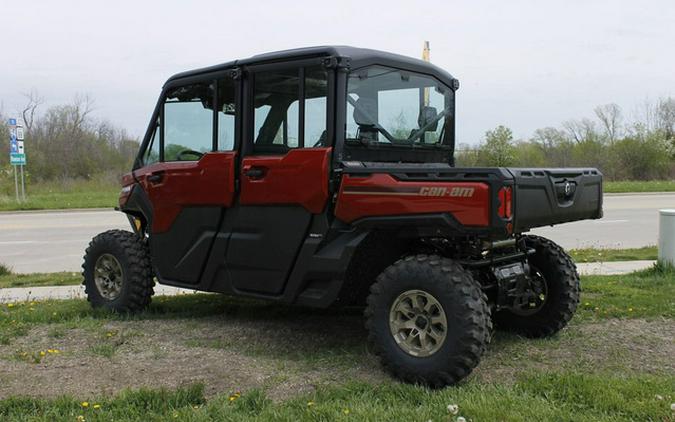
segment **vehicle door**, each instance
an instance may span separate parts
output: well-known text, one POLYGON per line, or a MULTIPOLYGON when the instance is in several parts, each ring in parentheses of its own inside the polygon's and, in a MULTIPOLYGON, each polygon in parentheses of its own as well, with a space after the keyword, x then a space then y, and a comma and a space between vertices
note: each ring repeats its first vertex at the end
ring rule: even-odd
POLYGON ((234 220, 226 257, 228 272, 232 286, 237 290, 276 296, 282 292, 300 247, 307 236, 312 216, 323 212, 329 197, 329 181, 332 137, 327 129, 330 99, 328 95, 329 73, 317 60, 312 63, 300 63, 249 68, 247 75, 247 127, 243 129, 244 137, 243 154, 240 172, 240 191, 238 211, 234 220))
POLYGON ((143 158, 143 166, 134 172, 152 204, 152 217, 148 231, 152 260, 158 277, 164 282, 175 284, 197 284, 222 218, 234 202, 237 153, 235 143, 236 99, 236 82, 228 71, 183 81, 170 81, 165 88, 159 106, 158 120, 143 158))

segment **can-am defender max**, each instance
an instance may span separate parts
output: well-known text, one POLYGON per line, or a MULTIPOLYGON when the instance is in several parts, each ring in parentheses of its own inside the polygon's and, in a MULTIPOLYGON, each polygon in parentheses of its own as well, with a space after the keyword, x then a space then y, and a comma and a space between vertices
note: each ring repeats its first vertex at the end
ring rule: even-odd
POLYGON ((602 174, 593 168, 459 168, 454 166, 456 78, 430 63, 389 53, 349 47, 315 47, 265 54, 172 76, 165 84, 131 173, 124 176, 118 208, 128 216, 133 232, 114 230, 97 235, 88 246, 83 265, 86 290, 91 305, 123 312, 139 312, 150 303, 155 280, 162 284, 308 306, 363 305, 370 343, 386 369, 404 381, 439 386, 456 383, 471 372, 487 348, 493 325, 532 337, 552 336, 573 317, 579 298, 579 278, 574 263, 561 247, 547 239, 525 234, 530 228, 602 217, 602 174))

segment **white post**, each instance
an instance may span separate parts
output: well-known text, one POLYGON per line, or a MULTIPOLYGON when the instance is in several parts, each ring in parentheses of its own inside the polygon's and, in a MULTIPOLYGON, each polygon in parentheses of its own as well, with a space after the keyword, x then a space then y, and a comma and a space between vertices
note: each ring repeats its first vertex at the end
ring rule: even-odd
POLYGON ((15 185, 16 201, 19 202, 19 195, 18 180, 16 167, 17 166, 13 165, 14 175, 15 185))
POLYGON ((659 211, 660 216, 659 221, 659 233, 658 256, 659 262, 670 264, 675 266, 675 209, 663 209, 659 211))
POLYGON ((21 185, 22 199, 25 203, 26 198, 25 191, 24 169, 24 168, 23 164, 22 166, 21 164, 21 185))

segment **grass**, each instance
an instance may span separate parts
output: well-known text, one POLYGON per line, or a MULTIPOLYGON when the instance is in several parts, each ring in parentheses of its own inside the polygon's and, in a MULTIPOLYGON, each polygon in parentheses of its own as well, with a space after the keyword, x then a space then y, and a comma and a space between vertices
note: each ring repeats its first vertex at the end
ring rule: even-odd
POLYGON ((46 273, 20 274, 14 274, 10 272, 3 273, 2 268, 0 264, 0 288, 26 287, 45 286, 53 286, 76 285, 82 283, 82 278, 81 274, 72 272, 46 273))
POLYGON ((576 263, 590 262, 630 261, 637 260, 656 260, 658 257, 658 250, 656 246, 646 246, 648 247, 621 249, 601 249, 595 248, 573 249, 567 251, 576 263))
POLYGON ((675 192, 675 180, 653 180, 651 181, 605 181, 603 184, 603 191, 606 193, 621 193, 644 192, 675 192))
MULTIPOLYGON (((249 299, 210 294, 191 294, 156 298, 145 312, 137 315, 116 315, 100 309, 92 310, 87 301, 79 299, 23 302, 0 304, 0 343, 8 344, 13 338, 24 335, 32 327, 43 324, 59 324, 71 327, 85 326, 95 328, 112 319, 124 320, 133 319, 138 320, 184 318, 201 318, 216 315, 247 315, 258 318, 271 318, 291 314, 301 317, 332 310, 314 310, 280 305, 249 299)), ((671 268, 656 267, 648 270, 620 276, 583 276, 581 302, 576 316, 580 319, 629 318, 653 318, 658 317, 675 318, 675 271, 671 268)), ((209 346, 226 349, 227 344, 214 343, 209 346)))
POLYGON ((524 375, 511 385, 472 384, 438 390, 430 390, 422 387, 389 382, 374 386, 364 382, 353 382, 338 386, 319 386, 314 392, 276 403, 262 390, 253 390, 243 393, 231 392, 207 400, 204 395, 204 387, 198 384, 170 391, 165 389, 125 391, 114 397, 64 397, 53 399, 14 397, 0 401, 0 415, 4 421, 60 420, 117 421, 173 420, 206 421, 216 420, 233 421, 455 421, 456 417, 448 412, 448 404, 458 404, 458 416, 475 421, 572 420, 576 421, 671 420, 672 414, 670 408, 675 382, 671 376, 642 376, 626 377, 587 375, 570 372, 557 373, 537 373, 524 375))
POLYGON ((577 314, 580 319, 595 318, 653 318, 658 317, 675 318, 675 269, 656 266, 650 269, 626 275, 616 276, 582 276, 582 291, 581 300, 577 314))
MULTIPOLYGON (((384 379, 378 382, 350 381, 335 374, 333 381, 320 382, 313 392, 292 394, 289 399, 279 400, 265 387, 242 392, 222 391, 208 398, 203 385, 192 385, 173 390, 161 389, 127 390, 115 396, 66 396, 50 399, 27 397, 10 397, 0 401, 0 419, 6 421, 79 420, 94 421, 112 420, 267 421, 347 421, 351 420, 388 421, 457 421, 447 410, 448 404, 458 404, 460 416, 472 421, 571 420, 580 421, 673 420, 670 404, 675 401, 675 378, 666 370, 644 374, 639 363, 637 371, 627 371, 622 366, 590 369, 582 365, 558 365, 553 373, 532 364, 527 371, 518 371, 514 381, 497 383, 477 378, 447 389, 433 390, 384 379)), ((146 312, 134 316, 118 315, 99 310, 92 310, 85 300, 26 302, 0 305, 0 342, 8 344, 37 326, 46 326, 47 337, 62 338, 73 328, 89 331, 101 341, 89 350, 94 355, 112 358, 128 336, 136 334, 111 331, 110 321, 181 319, 187 324, 198 319, 218 318, 213 323, 224 321, 257 323, 275 319, 301 320, 317 313, 336 313, 336 310, 317 311, 245 299, 234 299, 219 295, 191 294, 156 298, 146 312)), ((675 319, 675 269, 655 267, 638 273, 619 276, 586 276, 582 278, 582 299, 573 324, 585 324, 615 318, 622 319, 675 319)), ((351 356, 349 350, 328 352, 314 344, 315 351, 300 344, 293 344, 298 356, 281 348, 267 351, 267 356, 304 358, 314 362, 323 354, 332 360, 351 356)), ((516 341, 525 350, 557 349, 558 338, 530 342, 500 334, 497 343, 505 347, 516 341)), ((50 362, 60 351, 32 350, 15 358, 30 363, 50 362)), ((521 357, 513 356, 513 362, 503 357, 492 365, 518 365, 521 357)), ((236 344, 212 344, 213 348, 243 348, 247 341, 236 344)), ((254 344, 249 352, 256 355, 260 352, 254 344)), ((268 339, 267 345, 283 343, 268 339)), ((329 365, 332 371, 338 371, 340 367, 329 365)), ((578 342, 590 340, 580 335, 578 342)), ((316 363, 317 369, 328 366, 316 363)), ((358 353, 364 353, 360 344, 358 353)))
POLYGON ((27 201, 17 202, 13 191, 5 194, 0 194, 0 211, 83 208, 111 208, 116 205, 120 190, 120 184, 102 180, 80 180, 72 181, 61 182, 46 182, 27 185, 26 190, 27 201))

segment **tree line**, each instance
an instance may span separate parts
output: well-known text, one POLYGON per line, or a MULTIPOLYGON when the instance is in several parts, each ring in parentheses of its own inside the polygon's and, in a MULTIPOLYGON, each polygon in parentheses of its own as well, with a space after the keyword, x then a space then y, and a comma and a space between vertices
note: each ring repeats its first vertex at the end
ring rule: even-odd
POLYGON ((457 149, 456 160, 458 166, 562 167, 595 167, 600 169, 608 180, 647 180, 675 178, 675 99, 669 97, 653 102, 645 102, 639 109, 635 118, 628 122, 621 108, 614 103, 594 108, 594 117, 563 122, 560 126, 537 129, 529 139, 514 140, 512 130, 505 126, 500 126, 486 132, 485 137, 476 148, 461 144, 457 149))
MULTIPOLYGON (((68 104, 52 106, 42 111, 43 99, 34 92, 26 95, 26 105, 18 111, 19 119, 23 121, 27 162, 26 171, 31 181, 56 181, 60 180, 106 178, 113 182, 122 174, 129 171, 138 149, 139 144, 138 139, 131 136, 124 130, 105 120, 100 120, 93 117, 94 103, 89 96, 78 96, 68 104)), ((9 150, 8 126, 8 114, 0 110, 0 131, 5 152, 9 150)), ((0 169, 5 176, 2 181, 11 180, 13 190, 13 181, 12 170, 7 158, 3 158, 0 169)))
MULTIPOLYGON (((457 166, 575 167, 598 167, 609 180, 675 179, 675 99, 669 97, 653 102, 643 104, 637 117, 629 121, 619 106, 612 104, 595 107, 594 117, 563 122, 560 126, 537 129, 528 139, 514 139, 512 131, 507 126, 499 126, 486 132, 484 139, 476 146, 458 145, 456 158, 457 166)), ((93 117, 94 103, 89 97, 78 96, 68 104, 52 106, 42 110, 43 99, 36 93, 26 94, 26 105, 17 112, 24 124, 28 164, 26 169, 31 181, 39 181, 106 178, 112 182, 130 169, 138 149, 139 140, 113 124, 93 117)), ((12 170, 7 159, 2 159, 0 166, 2 177, 1 188, 7 191, 13 188, 12 170)), ((7 121, 9 116, 0 109, 0 133, 7 134, 7 121)), ((2 144, 8 152, 8 136, 2 135, 2 144)))

